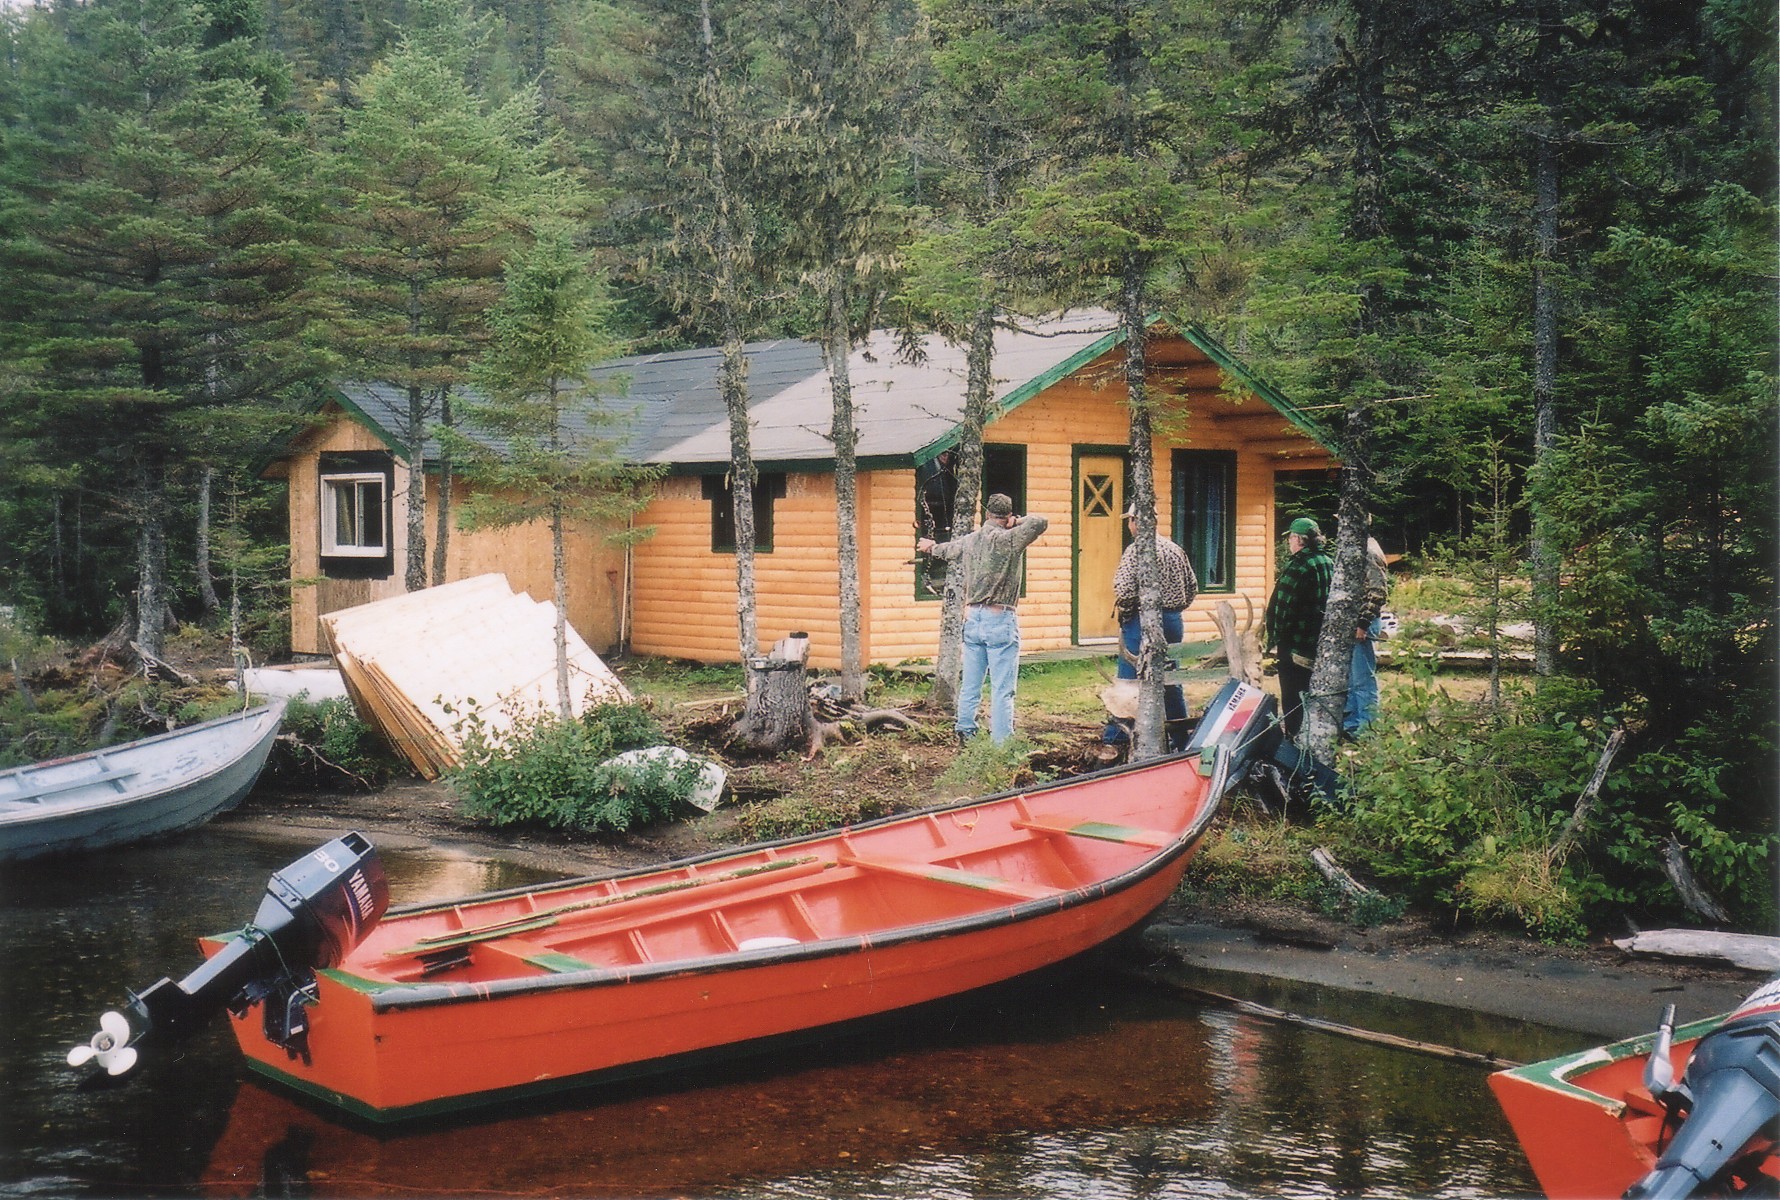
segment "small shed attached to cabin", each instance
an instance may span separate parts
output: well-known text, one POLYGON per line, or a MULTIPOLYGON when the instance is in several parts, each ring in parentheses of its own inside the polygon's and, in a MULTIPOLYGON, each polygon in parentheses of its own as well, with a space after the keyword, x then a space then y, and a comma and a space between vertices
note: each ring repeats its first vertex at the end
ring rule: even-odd
MULTIPOLYGON (((1051 528, 1028 552, 1021 616, 1023 648, 1035 651, 1114 641, 1110 579, 1124 544, 1129 450, 1121 333, 1113 314, 1090 310, 1001 330, 995 348, 996 414, 985 429, 985 492, 1007 492, 1019 511, 1046 515, 1051 528)), ((654 529, 626 555, 593 530, 577 530, 571 556, 569 619, 596 650, 627 643, 633 652, 710 661, 738 659, 733 514, 729 506, 727 420, 717 388, 717 349, 643 355, 600 365, 595 377, 628 381, 623 396, 605 401, 630 416, 629 457, 667 470, 635 524, 654 529)), ((1201 581, 1201 596, 1185 617, 1189 641, 1216 637, 1210 609, 1221 598, 1262 608, 1273 582, 1275 476, 1336 465, 1314 424, 1201 330, 1156 323, 1148 347, 1159 526, 1187 549, 1201 581)), ((912 550, 917 536, 945 537, 951 506, 950 460, 965 402, 964 349, 929 336, 912 362, 888 330, 856 347, 850 362, 858 437, 858 527, 864 658, 874 664, 932 657, 939 629, 938 582, 912 550)), ((839 664, 839 577, 828 377, 814 343, 783 339, 748 346, 756 492, 758 629, 766 645, 794 629, 809 632, 814 665, 839 664)), ((299 584, 293 614, 293 650, 323 653, 317 620, 327 611, 400 592, 405 499, 397 397, 381 389, 347 384, 278 465, 290 482, 292 572, 299 584), (365 538, 353 554, 339 554, 343 536, 365 538), (348 512, 356 514, 365 533, 344 528, 348 512)), ((548 532, 539 526, 488 534, 453 533, 448 573, 453 579, 496 570, 538 599, 551 595, 548 532)))

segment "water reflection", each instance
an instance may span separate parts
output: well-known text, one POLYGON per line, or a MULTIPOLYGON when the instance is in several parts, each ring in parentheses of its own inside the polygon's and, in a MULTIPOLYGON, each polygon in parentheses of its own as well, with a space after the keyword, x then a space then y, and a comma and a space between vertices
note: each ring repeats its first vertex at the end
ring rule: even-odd
MULTIPOLYGON (((1531 1193, 1536 1187, 1477 1070, 1197 1007, 1090 974, 1046 978, 826 1042, 622 1091, 606 1090, 445 1124, 383 1131, 344 1123, 251 1080, 221 1023, 152 1064, 126 1087, 77 1092, 62 1057, 127 990, 196 965, 195 935, 228 928, 250 917, 268 874, 296 857, 290 844, 253 842, 220 827, 135 852, 91 856, 78 866, 9 871, 0 884, 0 1069, 8 1097, 0 1137, 0 1190, 11 1194, 306 1196, 458 1195, 968 1197, 1283 1195, 1490 1196, 1531 1193)), ((528 883, 527 874, 497 863, 395 854, 385 856, 398 903, 528 883)), ((1391 1013, 1347 1014, 1325 1014, 1383 1027, 1391 1013)))

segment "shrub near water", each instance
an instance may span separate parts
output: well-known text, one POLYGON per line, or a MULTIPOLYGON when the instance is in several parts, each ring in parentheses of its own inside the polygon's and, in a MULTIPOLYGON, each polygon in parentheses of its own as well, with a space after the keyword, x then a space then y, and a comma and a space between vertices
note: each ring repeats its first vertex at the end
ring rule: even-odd
POLYGON ((535 825, 587 833, 622 831, 671 816, 693 793, 701 775, 699 763, 662 761, 633 766, 612 764, 609 760, 621 752, 663 744, 662 730, 645 708, 632 704, 598 706, 572 721, 544 713, 521 718, 498 746, 492 743, 480 715, 470 714, 461 723, 465 733, 463 763, 449 778, 465 813, 500 827, 535 825))

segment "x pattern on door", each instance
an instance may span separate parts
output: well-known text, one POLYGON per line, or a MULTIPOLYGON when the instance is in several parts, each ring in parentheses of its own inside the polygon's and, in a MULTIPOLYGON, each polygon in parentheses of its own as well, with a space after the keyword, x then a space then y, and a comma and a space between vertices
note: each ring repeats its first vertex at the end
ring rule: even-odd
POLYGON ((1094 517, 1113 517, 1115 508, 1114 495, 1114 479, 1109 475, 1090 474, 1084 476, 1082 484, 1083 490, 1081 509, 1083 516, 1094 517))

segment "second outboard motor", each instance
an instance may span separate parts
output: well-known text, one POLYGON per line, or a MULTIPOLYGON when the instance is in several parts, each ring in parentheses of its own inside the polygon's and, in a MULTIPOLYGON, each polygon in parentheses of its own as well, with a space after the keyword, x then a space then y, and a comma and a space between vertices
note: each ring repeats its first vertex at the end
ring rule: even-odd
POLYGON ((1659 1038, 1647 1077, 1656 1081, 1657 1098, 1676 1111, 1687 1110, 1687 1117, 1651 1172, 1625 1192, 1626 1200, 1682 1200, 1705 1192, 1765 1129, 1770 1139, 1780 1114, 1780 976, 1759 987, 1722 1025, 1698 1041, 1678 1087, 1660 1088, 1667 1071, 1665 1038, 1659 1038))
POLYGON ((373 844, 355 831, 325 844, 272 875, 252 922, 202 965, 177 983, 165 977, 132 997, 125 1013, 106 1012, 99 1032, 88 1045, 77 1046, 69 1055, 70 1066, 94 1060, 113 1075, 126 1073, 136 1062, 136 1046, 149 1037, 182 1037, 226 1007, 244 1011, 247 1005, 266 998, 268 1034, 288 1047, 302 1026, 291 1019, 301 1008, 301 991, 313 978, 313 970, 337 965, 379 921, 390 903, 387 880, 373 844), (269 998, 283 997, 276 1013, 269 998))

